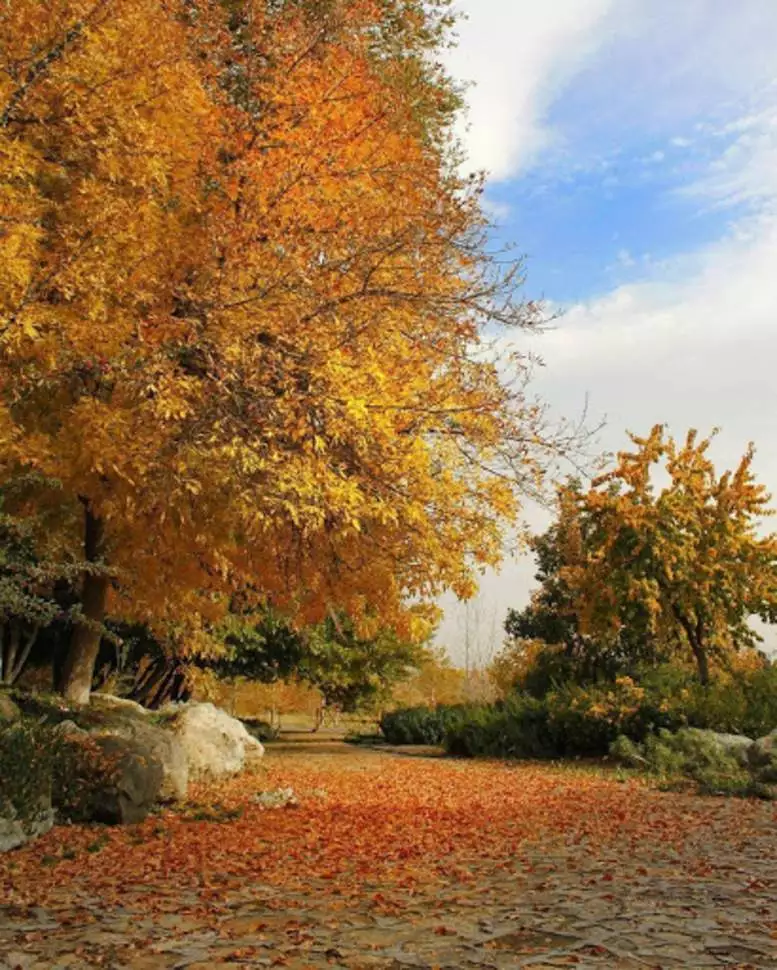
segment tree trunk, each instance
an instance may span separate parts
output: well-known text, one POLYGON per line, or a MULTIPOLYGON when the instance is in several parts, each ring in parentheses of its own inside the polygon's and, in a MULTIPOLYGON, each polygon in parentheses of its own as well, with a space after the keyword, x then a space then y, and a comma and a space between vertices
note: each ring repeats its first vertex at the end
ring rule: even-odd
POLYGON ((709 663, 706 650, 702 643, 696 641, 691 644, 697 666, 700 683, 704 686, 708 685, 710 680, 709 663))
POLYGON ((3 628, 0 632, 0 683, 8 685, 14 685, 24 670, 36 639, 39 628, 35 625, 27 635, 25 642, 22 646, 22 630, 18 622, 12 620, 7 629, 3 628))
POLYGON ((705 624, 702 618, 697 618, 695 625, 678 607, 673 605, 673 613, 685 632, 687 640, 696 661, 700 683, 704 686, 708 685, 710 680, 709 663, 705 642, 706 636, 705 624))
MULTIPOLYGON (((104 620, 109 581, 106 575, 96 575, 91 572, 84 572, 81 597, 83 621, 75 625, 63 671, 61 689, 67 701, 85 705, 89 701, 96 662, 101 640, 101 626, 104 620)), ((95 564, 101 560, 104 552, 104 526, 102 520, 93 513, 88 502, 83 500, 85 520, 84 543, 85 562, 95 564)))

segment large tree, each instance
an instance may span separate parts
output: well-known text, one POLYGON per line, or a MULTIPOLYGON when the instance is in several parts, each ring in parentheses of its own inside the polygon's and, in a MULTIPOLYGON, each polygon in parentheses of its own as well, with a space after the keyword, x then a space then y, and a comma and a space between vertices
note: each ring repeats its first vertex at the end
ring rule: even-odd
POLYGON ((488 254, 478 179, 462 179, 451 131, 459 96, 435 59, 449 27, 448 3, 407 0, 285 0, 17 0, 0 11, 0 456, 5 478, 34 469, 60 485, 34 501, 60 512, 58 540, 82 566, 80 623, 76 624, 62 685, 70 700, 87 701, 105 612, 153 624, 211 623, 240 588, 307 621, 321 620, 334 605, 353 617, 376 616, 404 637, 423 636, 428 627, 406 603, 431 600, 445 587, 471 593, 477 568, 500 558, 504 528, 517 511, 517 495, 536 481, 539 457, 549 446, 540 408, 503 375, 485 335, 487 325, 533 326, 538 314, 515 297, 520 272, 488 254))
POLYGON ((711 661, 757 645, 761 639, 748 621, 754 616, 773 623, 777 617, 777 535, 763 533, 762 520, 771 513, 768 492, 754 479, 752 446, 734 470, 718 475, 709 457, 710 439, 699 440, 692 430, 681 444, 667 434, 664 426, 656 426, 647 437, 630 436, 636 449, 619 454, 614 469, 594 481, 588 492, 572 487, 562 489, 558 541, 564 552, 564 565, 559 572, 581 633, 605 640, 625 634, 641 643, 651 641, 667 645, 695 662, 701 683, 709 682, 711 661))

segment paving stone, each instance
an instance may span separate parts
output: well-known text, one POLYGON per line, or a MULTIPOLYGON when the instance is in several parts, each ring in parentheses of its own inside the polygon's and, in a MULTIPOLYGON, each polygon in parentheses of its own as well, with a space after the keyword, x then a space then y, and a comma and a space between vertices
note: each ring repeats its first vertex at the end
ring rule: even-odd
MULTIPOLYGON (((199 895, 187 888, 150 899, 150 886, 128 885, 121 905, 107 910, 102 901, 75 884, 64 888, 52 907, 0 908, 0 970, 88 970, 92 965, 124 970, 202 970, 273 967, 291 970, 423 970, 433 967, 479 970, 558 970, 572 965, 580 970, 698 970, 738 966, 761 970, 777 969, 777 837, 773 809, 763 807, 763 821, 741 846, 731 846, 711 829, 692 833, 679 849, 665 844, 660 837, 637 845, 614 842, 598 855, 584 844, 572 844, 561 832, 556 843, 528 846, 511 871, 488 859, 466 860, 470 882, 451 878, 415 889, 399 912, 386 915, 368 902, 383 887, 373 879, 364 885, 361 898, 337 897, 327 881, 311 879, 306 887, 291 891, 226 875, 223 894, 204 911, 199 895), (618 873, 617 883, 602 882, 611 870, 618 873)), ((376 770, 388 755, 375 752, 362 757, 359 770, 376 770)), ((713 821, 737 810, 722 801, 708 808, 713 821)))

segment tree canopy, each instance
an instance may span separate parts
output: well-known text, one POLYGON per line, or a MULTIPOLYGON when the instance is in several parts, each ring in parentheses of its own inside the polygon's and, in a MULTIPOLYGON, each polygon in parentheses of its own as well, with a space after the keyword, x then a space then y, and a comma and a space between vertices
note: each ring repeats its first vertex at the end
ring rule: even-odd
MULTIPOLYGON (((473 590, 477 568, 500 559, 504 529, 516 515, 520 491, 535 486, 542 452, 550 446, 540 408, 497 362, 486 327, 532 327, 540 314, 517 297, 521 268, 489 254, 478 178, 463 178, 451 129, 460 97, 436 59, 450 26, 449 3, 411 0, 330 0, 326 3, 253 0, 19 0, 0 11, 0 468, 5 480, 32 470, 59 484, 34 496, 35 507, 54 510, 58 525, 42 538, 82 567, 82 605, 62 683, 71 700, 87 700, 105 611, 131 621, 206 625, 218 619, 236 589, 316 623, 334 606, 368 627, 391 626, 404 638, 424 638, 433 610, 407 609, 451 587, 464 596, 473 590)), ((516 376, 523 377, 524 360, 514 357, 516 376)))
POLYGON ((572 484, 561 489, 555 539, 562 556, 558 575, 579 632, 603 644, 614 643, 628 650, 631 643, 646 651, 668 649, 695 662, 702 684, 709 680, 711 660, 723 661, 737 651, 755 647, 761 639, 748 621, 755 616, 773 623, 777 604, 777 535, 762 532, 762 519, 771 513, 767 490, 756 482, 752 469, 753 449, 749 448, 735 469, 718 476, 708 454, 712 439, 699 439, 694 430, 679 444, 659 425, 646 437, 631 436, 635 450, 619 454, 614 469, 594 481, 588 492, 572 484))

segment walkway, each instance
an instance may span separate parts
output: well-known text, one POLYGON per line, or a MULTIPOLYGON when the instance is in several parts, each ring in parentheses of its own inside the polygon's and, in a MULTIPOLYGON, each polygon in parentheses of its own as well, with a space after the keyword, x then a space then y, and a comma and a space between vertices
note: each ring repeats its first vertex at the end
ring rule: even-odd
POLYGON ((144 823, 138 830, 60 829, 25 850, 0 859, 0 970, 59 970, 98 967, 128 970, 205 970, 211 968, 464 968, 593 968, 611 970, 731 968, 777 968, 777 816, 773 805, 658 793, 634 783, 554 767, 472 763, 350 747, 333 738, 298 736, 271 747, 261 773, 200 794, 200 805, 144 823), (263 811, 253 796, 265 788, 293 787, 299 806, 263 811))

